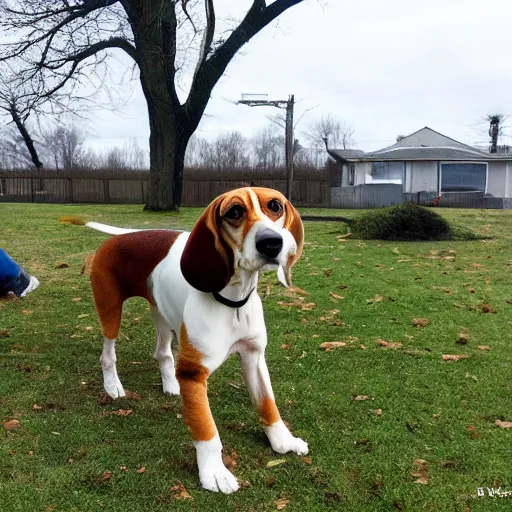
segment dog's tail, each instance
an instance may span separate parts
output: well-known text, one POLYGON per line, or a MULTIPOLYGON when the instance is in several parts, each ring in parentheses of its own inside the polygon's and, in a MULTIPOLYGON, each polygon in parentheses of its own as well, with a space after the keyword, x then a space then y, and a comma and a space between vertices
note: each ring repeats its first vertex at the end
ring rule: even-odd
POLYGON ((117 227, 96 222, 87 222, 79 217, 71 216, 60 217, 61 222, 74 225, 81 225, 109 234, 113 235, 117 235, 142 231, 141 229, 125 228, 121 228, 117 227))

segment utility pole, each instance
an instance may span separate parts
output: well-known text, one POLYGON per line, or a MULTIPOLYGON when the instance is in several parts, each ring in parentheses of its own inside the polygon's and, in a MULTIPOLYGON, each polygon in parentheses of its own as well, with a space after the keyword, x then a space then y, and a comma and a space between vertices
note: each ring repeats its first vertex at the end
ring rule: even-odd
POLYGON ((278 108, 282 108, 286 109, 285 140, 285 157, 287 173, 286 196, 290 202, 292 199, 293 177, 293 166, 294 134, 293 118, 294 114, 294 95, 289 96, 288 100, 274 100, 252 99, 248 99, 249 96, 265 96, 267 95, 255 94, 242 94, 242 99, 237 102, 239 104, 244 104, 250 106, 272 106, 278 108))

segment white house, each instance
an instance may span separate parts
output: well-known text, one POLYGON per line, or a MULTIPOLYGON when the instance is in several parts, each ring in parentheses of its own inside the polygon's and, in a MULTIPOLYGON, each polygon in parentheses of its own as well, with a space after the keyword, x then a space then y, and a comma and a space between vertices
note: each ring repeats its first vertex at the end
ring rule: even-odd
MULTIPOLYGON (((357 187, 362 185, 391 184, 396 186, 385 188, 396 192, 408 195, 422 193, 448 199, 449 194, 478 194, 479 198, 485 195, 500 198, 512 198, 512 154, 491 154, 452 139, 426 127, 410 135, 400 138, 394 145, 369 153, 357 150, 344 150, 328 149, 328 153, 339 163, 338 171, 331 183, 333 206, 344 206, 335 202, 341 197, 348 197, 346 187, 357 187)), ((373 188, 365 188, 370 194, 373 188)))

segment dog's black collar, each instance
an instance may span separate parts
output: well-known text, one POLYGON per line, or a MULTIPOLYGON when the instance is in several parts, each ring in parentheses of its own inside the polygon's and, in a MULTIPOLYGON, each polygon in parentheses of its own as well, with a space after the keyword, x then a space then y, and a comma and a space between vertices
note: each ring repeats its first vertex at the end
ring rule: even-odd
POLYGON ((239 301, 233 301, 222 296, 218 293, 216 292, 212 292, 212 294, 215 299, 216 300, 222 304, 232 308, 240 308, 244 306, 248 301, 251 295, 255 288, 251 289, 247 296, 243 299, 239 301))

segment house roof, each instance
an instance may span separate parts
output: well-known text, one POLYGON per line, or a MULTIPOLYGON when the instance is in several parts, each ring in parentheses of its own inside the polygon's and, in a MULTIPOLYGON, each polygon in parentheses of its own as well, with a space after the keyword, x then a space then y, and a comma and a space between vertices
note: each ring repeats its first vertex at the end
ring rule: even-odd
POLYGON ((502 154, 490 154, 445 136, 428 127, 423 128, 403 138, 393 145, 371 152, 365 153, 359 150, 328 150, 329 154, 338 161, 347 162, 382 161, 408 161, 412 160, 429 161, 479 161, 502 160, 512 160, 512 155, 502 154))

